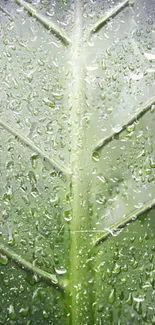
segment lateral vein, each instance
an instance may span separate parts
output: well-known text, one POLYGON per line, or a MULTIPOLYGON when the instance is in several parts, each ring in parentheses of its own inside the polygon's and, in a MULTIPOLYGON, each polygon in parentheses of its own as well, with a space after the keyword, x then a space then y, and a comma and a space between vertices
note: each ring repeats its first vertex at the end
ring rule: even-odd
POLYGON ((67 35, 64 30, 61 29, 48 19, 43 15, 36 10, 33 6, 27 3, 23 0, 15 0, 16 3, 20 5, 30 14, 34 17, 48 29, 58 38, 65 44, 63 45, 69 45, 71 41, 67 35))
POLYGON ((8 10, 1 6, 0 5, 0 10, 10 17, 11 21, 12 19, 13 21, 14 17, 8 10))
POLYGON ((121 134, 122 132, 126 130, 128 126, 132 124, 138 120, 150 110, 153 104, 154 105, 155 103, 155 96, 139 108, 135 114, 131 115, 123 124, 119 129, 113 132, 107 137, 100 140, 100 141, 94 149, 93 152, 98 151, 99 151, 112 141, 114 140, 115 136, 117 136, 121 134))
POLYGON ((49 162, 56 170, 61 172, 66 176, 70 174, 70 171, 65 168, 65 167, 61 165, 62 164, 53 158, 48 157, 45 153, 41 150, 30 140, 22 135, 17 131, 14 129, 7 123, 0 119, 0 125, 6 130, 10 133, 14 135, 17 138, 24 144, 33 150, 37 153, 38 153, 40 157, 41 157, 45 160, 49 162))
POLYGON ((100 30, 110 19, 114 17, 121 11, 129 4, 129 0, 126 0, 122 2, 117 5, 104 15, 103 17, 99 18, 99 20, 91 27, 90 32, 90 36, 100 30))
POLYGON ((0 249, 1 253, 5 255, 14 262, 18 264, 21 268, 29 271, 32 273, 37 275, 44 280, 53 286, 58 290, 63 292, 64 291, 63 287, 61 287, 58 283, 58 279, 57 281, 56 275, 52 274, 49 273, 41 269, 40 269, 17 254, 4 245, 5 244, 0 243, 0 249))
POLYGON ((116 236, 118 232, 124 228, 129 224, 136 221, 140 216, 155 207, 155 198, 151 199, 153 200, 148 201, 142 205, 142 207, 136 209, 123 218, 122 220, 116 223, 106 231, 102 233, 100 237, 95 240, 94 246, 97 246, 106 241, 109 237, 114 236, 116 236))

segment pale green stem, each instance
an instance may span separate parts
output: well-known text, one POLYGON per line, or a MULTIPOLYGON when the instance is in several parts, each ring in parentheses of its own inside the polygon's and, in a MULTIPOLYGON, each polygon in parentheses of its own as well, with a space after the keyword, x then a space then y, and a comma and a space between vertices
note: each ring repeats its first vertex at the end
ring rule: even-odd
POLYGON ((86 190, 88 187, 90 175, 89 167, 90 161, 90 141, 86 136, 87 128, 84 117, 87 109, 85 93, 85 89, 86 63, 87 59, 85 53, 85 44, 83 36, 83 0, 75 0, 75 11, 73 35, 73 43, 71 49, 71 53, 72 81, 69 80, 69 102, 71 126, 71 150, 70 163, 73 174, 72 177, 71 205, 72 211, 72 219, 70 222, 70 258, 69 273, 70 277, 69 285, 70 297, 71 315, 70 324, 74 325, 81 324, 94 324, 93 320, 94 316, 92 308, 92 304, 93 296, 92 289, 89 285, 89 280, 92 276, 92 271, 88 264, 90 243, 91 239, 88 235, 86 242, 85 234, 80 231, 85 230, 91 225, 91 218, 87 219, 88 207, 88 194, 86 190))

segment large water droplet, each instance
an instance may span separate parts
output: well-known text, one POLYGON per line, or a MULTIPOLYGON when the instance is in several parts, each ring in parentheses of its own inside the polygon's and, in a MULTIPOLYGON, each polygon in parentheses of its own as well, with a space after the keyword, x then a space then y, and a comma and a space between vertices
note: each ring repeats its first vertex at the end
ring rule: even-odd
POLYGON ((129 293, 129 295, 127 301, 128 305, 130 305, 130 307, 133 303, 133 298, 132 293, 129 293))
POLYGON ((7 256, 6 256, 2 254, 0 254, 0 264, 5 265, 8 263, 8 259, 7 256))
POLYGON ((99 152, 95 151, 92 156, 93 160, 96 162, 98 162, 100 157, 100 156, 99 152))
POLYGON ((115 289, 112 289, 108 297, 108 301, 111 305, 112 304, 114 303, 116 298, 115 289))
POLYGON ((45 104, 46 105, 52 108, 55 107, 55 102, 48 99, 49 98, 44 98, 44 100, 43 100, 45 104))
POLYGON ((71 210, 66 210, 64 213, 64 217, 65 221, 69 222, 73 219, 72 218, 71 210))
POLYGON ((15 320, 16 318, 16 314, 14 308, 15 307, 11 304, 8 309, 9 318, 12 320, 15 320))
POLYGON ((23 317, 27 317, 29 313, 29 307, 24 307, 26 308, 21 308, 19 312, 23 317))
POLYGON ((58 267, 55 267, 55 272, 59 275, 61 275, 66 274, 67 270, 62 266, 58 267))
POLYGON ((64 94, 60 93, 56 92, 58 93, 54 92, 52 94, 54 98, 59 100, 62 99, 63 95, 64 94))

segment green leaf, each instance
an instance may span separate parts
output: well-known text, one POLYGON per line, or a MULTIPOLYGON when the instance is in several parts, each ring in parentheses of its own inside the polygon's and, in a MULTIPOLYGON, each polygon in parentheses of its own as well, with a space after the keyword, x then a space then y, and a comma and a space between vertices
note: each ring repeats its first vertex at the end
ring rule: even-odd
POLYGON ((38 324, 69 325, 154 324, 155 316, 155 281, 154 277, 155 233, 154 209, 155 205, 155 93, 154 89, 155 71, 155 40, 154 36, 155 10, 153 0, 120 1, 104 0, 59 0, 55 1, 15 0, 6 1, 2 0, 0 6, 1 39, 0 70, 1 77, 0 144, 1 181, 0 192, 1 226, 0 249, 1 298, 0 315, 0 324, 38 324))

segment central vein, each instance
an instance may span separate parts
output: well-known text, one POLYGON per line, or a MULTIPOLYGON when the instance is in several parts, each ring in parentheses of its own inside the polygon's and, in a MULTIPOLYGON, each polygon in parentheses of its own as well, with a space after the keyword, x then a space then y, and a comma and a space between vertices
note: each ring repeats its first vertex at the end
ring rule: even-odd
POLYGON ((70 223, 71 244, 70 247, 70 285, 69 283, 70 291, 71 320, 69 324, 73 325, 82 324, 90 324, 90 299, 88 291, 88 282, 91 276, 91 271, 88 266, 89 238, 82 230, 86 230, 89 226, 88 213, 88 207, 87 192, 89 179, 88 166, 89 149, 87 144, 85 116, 86 110, 85 87, 86 64, 85 45, 83 37, 83 4, 78 0, 75 3, 74 27, 71 51, 71 68, 72 74, 70 82, 70 92, 69 99, 71 130, 71 147, 70 164, 72 172, 72 195, 71 199, 72 213, 72 219, 70 223))

